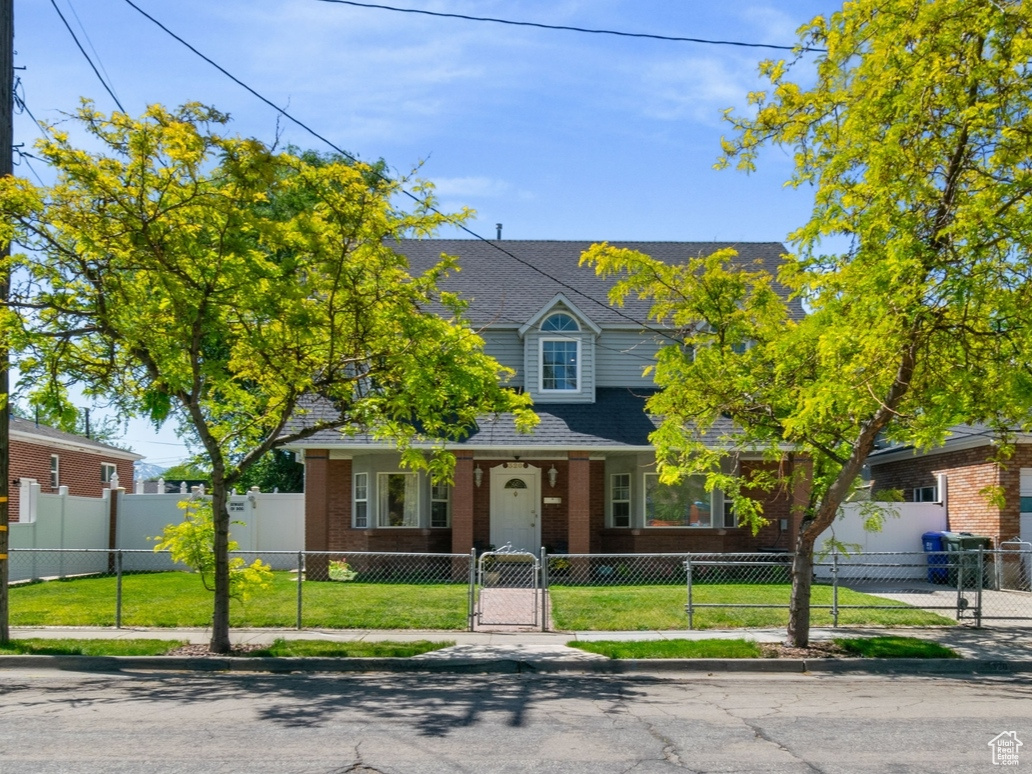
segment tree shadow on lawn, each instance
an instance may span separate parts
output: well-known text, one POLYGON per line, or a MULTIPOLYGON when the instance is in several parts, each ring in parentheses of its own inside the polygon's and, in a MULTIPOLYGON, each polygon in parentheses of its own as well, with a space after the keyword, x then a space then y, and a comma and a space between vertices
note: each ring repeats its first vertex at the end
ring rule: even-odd
MULTIPOLYGON (((164 674, 124 672, 116 676, 84 680, 75 688, 75 704, 80 710, 93 704, 147 702, 152 707, 240 703, 240 714, 289 728, 312 728, 374 720, 403 721, 423 737, 444 737, 459 729, 473 727, 490 716, 502 715, 504 726, 526 727, 532 710, 540 713, 563 712, 569 702, 585 701, 605 705, 604 712, 620 713, 625 704, 648 700, 648 684, 659 681, 648 677, 503 675, 368 674, 364 675, 272 675, 257 673, 205 675, 164 674)), ((67 686, 54 686, 53 702, 67 701, 67 686)), ((13 680, 0 693, 14 700, 20 688, 13 680)), ((23 687, 38 692, 47 686, 28 682, 23 687)))

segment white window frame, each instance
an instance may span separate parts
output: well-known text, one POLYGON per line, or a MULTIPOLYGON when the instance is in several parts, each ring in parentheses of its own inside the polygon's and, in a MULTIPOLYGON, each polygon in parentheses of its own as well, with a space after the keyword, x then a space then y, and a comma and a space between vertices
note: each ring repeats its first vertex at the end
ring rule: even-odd
POLYGON ((101 462, 101 483, 106 484, 110 484, 112 480, 112 476, 117 474, 117 463, 101 462))
POLYGON ((916 502, 936 503, 940 502, 938 495, 938 487, 933 484, 928 486, 916 487, 913 490, 913 502, 918 503, 916 502))
POLYGON ((50 470, 51 488, 56 489, 60 487, 60 457, 56 454, 50 454, 50 470))
POLYGON ((632 481, 633 477, 629 472, 610 474, 610 523, 613 528, 630 528, 632 524, 632 481), (626 492, 620 492, 623 496, 618 498, 617 495, 620 488, 626 492), (626 509, 626 513, 618 515, 617 511, 626 509), (618 479, 626 482, 618 484, 618 479), (623 506, 618 510, 617 505, 623 506), (618 523, 623 520, 627 523, 618 523))
POLYGON ((439 528, 451 528, 451 499, 452 487, 446 484, 435 484, 431 482, 430 487, 430 496, 431 500, 430 511, 430 528, 434 529, 439 528), (444 522, 435 521, 435 504, 444 503, 444 522))
POLYGON ((377 486, 378 502, 377 527, 387 529, 418 528, 420 524, 420 490, 418 474, 412 472, 394 471, 377 473, 377 486), (390 477, 405 477, 405 499, 400 523, 392 524, 389 509, 390 477), (410 494, 412 498, 411 505, 408 500, 410 494))
MULTIPOLYGON (((643 474, 642 502, 643 526, 648 529, 714 529, 714 504, 717 499, 715 491, 708 492, 709 502, 709 523, 691 524, 690 515, 686 516, 686 523, 680 524, 650 524, 650 508, 649 497, 654 486, 665 486, 659 483, 659 473, 647 473, 643 474), (650 485, 650 479, 656 482, 650 485)), ((697 478, 704 482, 705 476, 690 476, 686 478, 697 478)))
POLYGON ((353 490, 352 526, 357 529, 367 529, 369 525, 369 475, 366 471, 353 474, 353 490))
POLYGON ((541 337, 539 343, 538 362, 539 370, 538 379, 540 392, 551 394, 572 394, 581 391, 582 379, 581 369, 582 365, 582 348, 580 339, 561 336, 541 337), (572 344, 575 348, 575 362, 574 366, 575 374, 575 386, 571 388, 545 388, 545 371, 544 352, 546 343, 555 343, 572 344))

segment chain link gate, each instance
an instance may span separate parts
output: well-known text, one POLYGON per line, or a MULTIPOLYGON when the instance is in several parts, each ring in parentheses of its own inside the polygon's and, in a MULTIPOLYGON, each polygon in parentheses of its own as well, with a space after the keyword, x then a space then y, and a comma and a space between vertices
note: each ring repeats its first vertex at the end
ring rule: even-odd
POLYGON ((482 553, 477 562, 476 626, 515 626, 543 628, 546 620, 546 608, 540 561, 538 557, 527 551, 515 550, 508 545, 499 549, 482 553))

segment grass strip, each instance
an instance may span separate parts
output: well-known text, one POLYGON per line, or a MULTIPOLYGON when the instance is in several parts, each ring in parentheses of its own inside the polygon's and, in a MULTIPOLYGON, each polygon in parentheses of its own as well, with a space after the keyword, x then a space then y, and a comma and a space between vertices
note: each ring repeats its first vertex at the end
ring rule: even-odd
POLYGON ((163 655, 177 648, 187 644, 184 640, 142 639, 60 639, 26 638, 12 641, 0 646, 0 655, 70 655, 93 656, 142 656, 163 655))
POLYGON ((388 641, 369 641, 339 642, 320 640, 287 640, 279 638, 268 647, 240 654, 245 657, 307 657, 340 658, 408 658, 455 645, 455 641, 433 641, 421 640, 410 642, 388 641))
POLYGON ((939 658, 961 658, 957 652, 939 643, 918 638, 897 636, 877 636, 879 637, 837 638, 832 640, 849 655, 870 658, 912 658, 916 659, 939 658))
POLYGON ((764 655, 756 642, 743 639, 705 639, 699 640, 677 639, 667 640, 617 641, 604 640, 594 641, 573 641, 566 644, 571 647, 617 659, 715 658, 724 659, 747 658, 760 658, 764 655))

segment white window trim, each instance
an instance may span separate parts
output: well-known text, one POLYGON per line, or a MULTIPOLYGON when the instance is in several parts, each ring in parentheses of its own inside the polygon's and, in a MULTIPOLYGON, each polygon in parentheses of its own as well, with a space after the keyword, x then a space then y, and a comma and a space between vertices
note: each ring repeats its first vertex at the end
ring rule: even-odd
POLYGON ((352 491, 353 495, 352 520, 352 527, 358 529, 369 529, 369 523, 370 508, 369 503, 369 473, 365 472, 358 472, 353 475, 352 491), (360 524, 358 518, 358 510, 357 505, 362 502, 365 506, 364 524, 360 524), (358 482, 361 477, 363 480, 364 497, 359 497, 359 487, 358 482))
POLYGON ((452 509, 452 494, 453 488, 445 484, 439 485, 445 489, 446 494, 445 498, 434 497, 435 484, 430 483, 430 502, 429 523, 430 529, 446 529, 451 527, 452 509), (434 503, 443 502, 446 504, 445 509, 445 524, 442 525, 433 523, 433 511, 434 503))
POLYGON ((540 324, 539 329, 546 334, 567 334, 580 332, 581 327, 575 316, 566 311, 558 310, 548 314, 540 324), (568 318, 573 324, 575 328, 569 329, 555 329, 545 328, 549 320, 560 316, 568 318))
POLYGON ((56 490, 60 485, 60 456, 52 453, 50 456, 50 473, 51 487, 56 490))
POLYGON ((116 475, 118 469, 116 463, 108 462, 101 462, 101 484, 110 484, 112 475, 116 475), (110 468, 110 472, 105 478, 105 471, 110 468))
MULTIPOLYGON (((694 525, 690 524, 672 525, 649 525, 648 500, 649 490, 648 481, 651 476, 658 483, 659 473, 644 473, 643 477, 642 496, 642 526, 647 529, 688 529, 695 530, 720 528, 713 524, 715 518, 714 511, 718 499, 716 490, 709 492, 710 516, 710 523, 694 525)), ((721 521, 723 518, 723 510, 721 505, 721 521)))
POLYGON ((914 503, 940 503, 938 488, 935 484, 926 486, 914 487, 912 495, 914 503), (924 498, 923 495, 926 491, 931 493, 931 499, 924 498))
MULTIPOLYGON (((377 473, 377 507, 376 524, 378 529, 414 529, 420 527, 420 517, 421 513, 419 475, 412 471, 386 471, 377 473), (412 477, 416 483, 411 488, 415 500, 413 507, 416 517, 416 524, 411 524, 392 525, 383 523, 384 519, 383 506, 387 491, 386 478, 394 475, 412 477)), ((407 484, 406 494, 410 488, 407 484)))
POLYGON ((581 339, 568 336, 552 335, 541 337, 538 344, 538 384, 539 390, 542 394, 561 395, 569 395, 581 393, 583 384, 582 373, 583 349, 581 339), (572 389, 557 389, 553 388, 545 389, 544 384, 544 350, 546 342, 574 343, 576 347, 576 387, 572 389))
POLYGON ((609 491, 610 501, 610 526, 614 528, 623 529, 633 527, 633 514, 632 510, 633 494, 632 488, 633 476, 630 472, 622 472, 610 474, 610 487, 609 491), (616 522, 615 505, 618 503, 626 503, 627 507, 627 524, 619 526, 616 522), (614 494, 616 487, 615 481, 618 477, 626 477, 627 485, 626 483, 627 495, 626 499, 616 499, 614 494))

